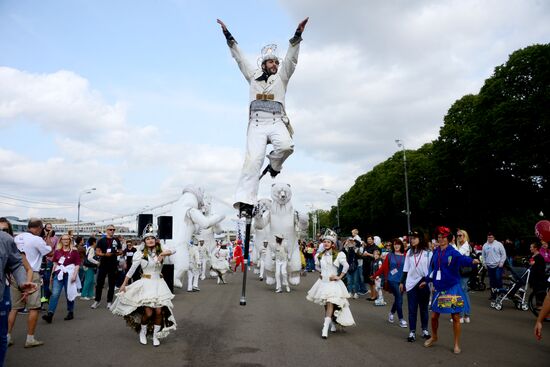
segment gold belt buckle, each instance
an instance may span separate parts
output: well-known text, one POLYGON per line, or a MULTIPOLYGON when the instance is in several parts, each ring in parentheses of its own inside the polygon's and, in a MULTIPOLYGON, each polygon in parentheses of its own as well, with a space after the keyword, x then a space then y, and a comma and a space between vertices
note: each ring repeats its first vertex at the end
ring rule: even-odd
POLYGON ((274 94, 268 94, 258 93, 260 94, 256 94, 256 99, 259 100, 274 100, 274 94))
POLYGON ((142 278, 151 279, 151 275, 149 274, 142 274, 141 278, 142 276, 142 278))

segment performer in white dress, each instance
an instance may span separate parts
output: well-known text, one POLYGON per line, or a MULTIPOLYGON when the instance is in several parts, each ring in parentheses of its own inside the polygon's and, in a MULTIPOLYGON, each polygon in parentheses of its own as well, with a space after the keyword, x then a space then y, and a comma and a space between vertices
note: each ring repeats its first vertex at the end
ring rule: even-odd
POLYGON ((211 255, 211 267, 216 273, 218 277, 217 284, 226 284, 224 276, 230 269, 228 258, 230 253, 227 248, 227 244, 223 244, 214 250, 211 255))
POLYGON ((323 239, 324 250, 318 253, 315 258, 316 269, 320 272, 320 277, 309 291, 306 298, 310 301, 325 306, 325 317, 321 335, 323 339, 327 339, 329 326, 332 332, 336 332, 336 322, 342 326, 351 326, 355 324, 354 320, 349 307, 349 301, 350 295, 341 279, 344 277, 349 267, 344 253, 336 250, 336 234, 332 231, 328 230, 323 239), (338 275, 338 268, 342 266, 341 273, 338 275))
POLYGON ((129 326, 139 332, 139 339, 141 344, 147 344, 147 333, 153 331, 153 346, 161 345, 159 339, 166 337, 172 331, 176 329, 176 323, 173 313, 173 305, 171 301, 174 296, 162 277, 161 270, 164 257, 172 255, 174 251, 163 249, 161 245, 157 240, 154 233, 149 232, 144 235, 145 247, 134 254, 132 265, 127 273, 116 299, 110 309, 116 315, 123 316, 129 326), (129 285, 127 285, 139 265, 142 270, 142 278, 129 285))

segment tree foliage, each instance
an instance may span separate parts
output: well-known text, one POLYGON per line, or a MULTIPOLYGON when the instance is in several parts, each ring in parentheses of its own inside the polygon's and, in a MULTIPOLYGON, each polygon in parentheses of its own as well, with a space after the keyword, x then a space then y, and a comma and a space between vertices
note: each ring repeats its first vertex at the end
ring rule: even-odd
MULTIPOLYGON (((531 46, 514 52, 505 64, 495 68, 494 74, 486 80, 478 95, 466 95, 455 102, 448 111, 438 137, 434 142, 426 144, 419 149, 406 151, 410 200, 411 220, 413 227, 431 231, 437 225, 443 224, 466 229, 480 240, 488 230, 495 231, 501 238, 505 236, 516 237, 532 235, 534 223, 539 219, 538 213, 542 211, 547 214, 550 209, 550 188, 548 183, 550 171, 550 44, 531 46)), ((394 155, 357 178, 354 185, 340 197, 340 215, 342 230, 346 232, 357 226, 363 233, 375 233, 386 237, 406 234, 405 196, 403 152, 398 151, 394 155)), ((335 218, 334 207, 330 215, 335 218)))

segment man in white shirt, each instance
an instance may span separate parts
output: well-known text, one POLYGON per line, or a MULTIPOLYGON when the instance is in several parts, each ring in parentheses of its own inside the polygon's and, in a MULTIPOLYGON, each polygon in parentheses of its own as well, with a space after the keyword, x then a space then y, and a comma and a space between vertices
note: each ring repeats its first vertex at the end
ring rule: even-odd
POLYGON ((494 234, 490 232, 487 235, 487 242, 483 245, 482 252, 485 267, 487 268, 490 281, 491 293, 491 300, 495 299, 498 292, 503 286, 502 281, 503 269, 506 258, 506 253, 503 244, 496 240, 494 234))
POLYGON ((247 133, 247 149, 243 166, 236 193, 234 207, 239 210, 240 215, 251 217, 253 207, 257 201, 257 194, 260 178, 268 172, 273 178, 281 172, 283 162, 293 153, 292 129, 285 110, 285 96, 288 83, 290 78, 294 72, 298 59, 299 48, 302 33, 308 20, 306 17, 298 26, 294 35, 290 40, 290 44, 285 58, 279 71, 279 58, 275 55, 276 45, 269 45, 262 48, 261 68, 254 67, 244 58, 234 38, 221 20, 217 20, 221 27, 232 55, 250 86, 249 99, 249 123, 247 133), (268 143, 272 143, 273 149, 267 156, 269 163, 260 177, 260 172, 268 143))
MULTIPOLYGON (((28 223, 28 228, 26 232, 16 236, 14 240, 19 250, 24 253, 33 271, 32 281, 39 289, 41 281, 39 273, 43 257, 52 252, 52 247, 47 244, 41 236, 43 229, 43 222, 37 218, 31 218, 28 223)), ((14 286, 10 288, 11 294, 11 298, 13 302, 8 321, 8 335, 10 335, 15 323, 19 309, 26 307, 29 311, 27 326, 27 336, 25 348, 35 347, 44 344, 43 342, 35 339, 34 336, 38 318, 41 309, 40 292, 35 292, 29 295, 25 298, 18 287, 14 286)))

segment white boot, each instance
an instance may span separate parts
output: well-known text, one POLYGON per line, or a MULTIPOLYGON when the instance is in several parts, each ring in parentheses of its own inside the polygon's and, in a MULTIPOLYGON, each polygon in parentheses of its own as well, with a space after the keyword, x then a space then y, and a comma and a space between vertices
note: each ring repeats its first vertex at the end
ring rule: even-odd
POLYGON ((141 344, 145 345, 147 344, 147 340, 146 336, 147 332, 147 325, 142 324, 141 327, 141 329, 139 335, 139 339, 141 344))
POLYGON ((155 346, 156 347, 160 345, 160 340, 158 338, 157 334, 160 330, 161 326, 159 325, 154 325, 153 342, 153 346, 155 346))
POLYGON ((325 317, 324 321, 324 325, 322 330, 322 334, 321 335, 323 339, 327 339, 328 335, 328 331, 331 323, 331 318, 329 317, 325 317))
POLYGON ((336 324, 335 322, 331 320, 330 327, 330 331, 332 332, 336 332, 337 330, 336 324))

